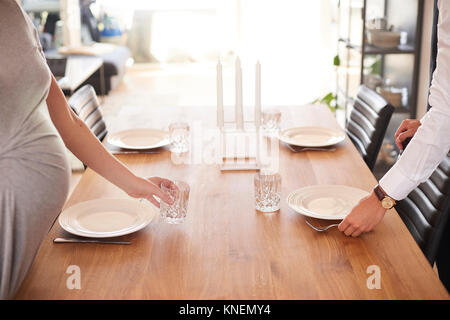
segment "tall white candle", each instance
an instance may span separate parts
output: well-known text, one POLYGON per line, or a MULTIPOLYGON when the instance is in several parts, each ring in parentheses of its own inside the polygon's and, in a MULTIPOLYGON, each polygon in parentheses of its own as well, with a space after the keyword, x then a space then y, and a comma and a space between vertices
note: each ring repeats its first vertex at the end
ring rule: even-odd
POLYGON ((239 57, 237 57, 235 65, 235 74, 236 88, 235 92, 236 96, 235 103, 235 116, 237 129, 243 129, 243 112, 242 91, 242 72, 241 65, 239 57))
POLYGON ((255 120, 254 118, 256 128, 259 128, 261 119, 261 65, 259 61, 258 60, 256 64, 255 79, 255 115, 254 113, 255 120))
POLYGON ((224 124, 224 115, 223 96, 223 84, 222 69, 222 65, 219 59, 217 66, 217 126, 221 129, 223 128, 224 124))

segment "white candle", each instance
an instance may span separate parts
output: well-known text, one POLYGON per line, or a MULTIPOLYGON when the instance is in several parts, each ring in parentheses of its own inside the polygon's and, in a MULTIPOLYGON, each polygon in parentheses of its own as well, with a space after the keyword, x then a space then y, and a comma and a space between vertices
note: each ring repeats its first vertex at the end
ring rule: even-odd
POLYGON ((235 74, 236 88, 235 92, 236 96, 235 103, 235 116, 237 129, 243 129, 243 113, 242 92, 242 72, 241 65, 239 57, 237 57, 235 65, 235 74))
POLYGON ((255 120, 254 118, 256 128, 259 128, 261 119, 261 65, 259 61, 258 60, 256 64, 255 79, 255 115, 254 113, 255 120))
POLYGON ((221 129, 223 129, 224 123, 224 115, 223 96, 223 85, 222 70, 222 66, 220 61, 219 59, 217 66, 217 126, 221 129))

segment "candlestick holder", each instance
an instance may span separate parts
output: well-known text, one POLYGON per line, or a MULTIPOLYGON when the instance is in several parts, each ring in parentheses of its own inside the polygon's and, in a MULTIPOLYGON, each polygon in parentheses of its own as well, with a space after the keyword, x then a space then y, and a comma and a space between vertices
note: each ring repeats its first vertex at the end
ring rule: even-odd
POLYGON ((244 121, 244 129, 237 129, 235 121, 224 122, 224 127, 220 129, 221 141, 221 149, 220 147, 221 157, 220 170, 222 171, 259 170, 261 166, 260 161, 260 130, 258 126, 256 126, 254 121, 244 121))
POLYGON ((256 65, 255 82, 255 114, 254 121, 244 121, 242 95, 242 71, 240 59, 237 56, 235 64, 235 82, 236 86, 235 93, 235 120, 231 122, 224 122, 224 116, 222 66, 220 60, 217 65, 217 124, 220 130, 221 139, 220 158, 220 167, 221 171, 241 170, 258 170, 261 168, 260 153, 260 133, 259 129, 261 117, 261 66, 258 60, 256 65))

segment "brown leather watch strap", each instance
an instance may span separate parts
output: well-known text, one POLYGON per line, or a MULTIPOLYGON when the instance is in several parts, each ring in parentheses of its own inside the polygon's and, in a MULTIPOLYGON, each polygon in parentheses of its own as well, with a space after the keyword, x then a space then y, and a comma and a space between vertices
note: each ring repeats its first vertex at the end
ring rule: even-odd
POLYGON ((380 201, 381 201, 387 196, 385 192, 383 191, 379 185, 378 185, 374 188, 374 192, 377 197, 379 200, 380 201))
POLYGON ((378 185, 374 188, 374 192, 377 197, 381 203, 382 207, 387 210, 391 209, 396 205, 396 201, 385 193, 383 189, 378 185))

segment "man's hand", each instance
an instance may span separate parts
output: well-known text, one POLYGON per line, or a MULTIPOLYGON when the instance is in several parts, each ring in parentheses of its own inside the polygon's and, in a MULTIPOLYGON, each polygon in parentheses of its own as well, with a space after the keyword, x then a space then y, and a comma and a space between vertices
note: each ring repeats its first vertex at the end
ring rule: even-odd
POLYGON ((370 195, 364 198, 355 206, 347 217, 339 224, 338 229, 343 232, 348 236, 357 237, 362 233, 371 231, 382 219, 386 211, 382 206, 380 202, 373 191, 370 195))
POLYGON ((397 130, 395 134, 395 142, 397 146, 400 150, 403 150, 403 142, 408 138, 412 138, 415 134, 419 127, 420 127, 421 123, 419 120, 405 119, 407 120, 403 120, 401 124, 397 130))

